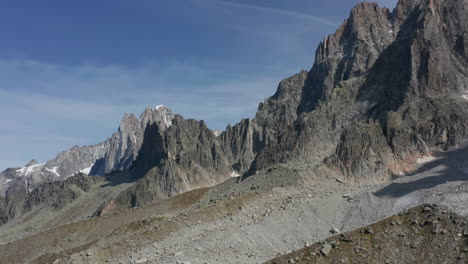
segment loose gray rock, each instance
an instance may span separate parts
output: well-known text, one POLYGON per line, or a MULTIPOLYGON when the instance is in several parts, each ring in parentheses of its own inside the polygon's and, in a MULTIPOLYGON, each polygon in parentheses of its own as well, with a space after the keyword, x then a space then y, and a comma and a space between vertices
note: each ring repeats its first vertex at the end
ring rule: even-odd
POLYGON ((328 244, 324 244, 321 250, 322 251, 320 251, 323 256, 327 256, 331 251, 332 249, 332 245, 328 244))

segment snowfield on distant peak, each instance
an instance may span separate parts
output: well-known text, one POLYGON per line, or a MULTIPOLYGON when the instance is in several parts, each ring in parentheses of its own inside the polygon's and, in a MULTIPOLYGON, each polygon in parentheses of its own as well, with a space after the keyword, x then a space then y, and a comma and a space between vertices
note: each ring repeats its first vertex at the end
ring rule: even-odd
POLYGON ((44 166, 44 163, 40 164, 37 164, 26 167, 21 168, 16 171, 18 174, 19 172, 19 176, 28 176, 34 172, 35 170, 40 169, 44 166))
POLYGON ((468 100, 468 91, 466 91, 461 97, 464 99, 468 100))
POLYGON ((53 173, 58 177, 62 176, 58 173, 58 167, 53 167, 52 169, 46 168, 45 169, 50 172, 53 173))
POLYGON ((90 166, 79 171, 82 173, 89 174, 93 166, 93 165, 90 166))

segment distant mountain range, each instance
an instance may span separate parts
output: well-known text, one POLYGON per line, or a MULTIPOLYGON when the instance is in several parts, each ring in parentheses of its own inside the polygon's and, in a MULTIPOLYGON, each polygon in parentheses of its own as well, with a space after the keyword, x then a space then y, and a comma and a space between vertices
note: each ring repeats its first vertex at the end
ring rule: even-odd
POLYGON ((146 108, 139 118, 132 114, 124 116, 117 131, 110 138, 103 142, 95 145, 85 146, 75 146, 58 154, 55 158, 42 164, 32 160, 20 168, 9 168, 0 173, 0 196, 4 196, 8 191, 24 191, 29 192, 43 182, 47 182, 59 180, 64 180, 80 172, 91 175, 104 175, 113 171, 127 169, 135 159, 143 141, 143 136, 147 125, 156 123, 161 129, 165 129, 171 125, 172 120, 175 116, 170 109, 161 105, 153 108, 146 108))
POLYGON ((10 168, 0 173, 0 244, 0 263, 188 263, 259 263, 288 252, 268 263, 397 263, 401 259, 413 263, 468 263, 468 226, 466 217, 460 217, 433 203, 445 204, 457 214, 467 216, 468 90, 468 17, 467 0, 401 0, 393 11, 368 2, 357 4, 337 31, 323 40, 316 50, 314 66, 278 83, 275 94, 260 104, 254 119, 245 119, 223 131, 211 131, 204 122, 185 118, 162 106, 146 108, 139 118, 133 115, 124 115, 117 132, 104 142, 90 146, 75 146, 42 165, 33 160, 21 168, 10 168), (374 222, 399 212, 395 216, 357 231, 336 234, 374 222), (331 234, 337 236, 312 245, 331 234), (432 203, 418 207, 424 200, 432 203))
POLYGON ((135 207, 197 188, 215 185, 237 175, 243 180, 280 164, 292 171, 303 170, 320 178, 327 175, 352 184, 375 184, 410 172, 417 159, 438 151, 445 151, 464 143, 468 138, 468 39, 465 0, 442 1, 402 0, 393 12, 372 3, 361 3, 353 8, 350 15, 335 33, 324 39, 316 50, 315 62, 310 71, 303 71, 280 82, 275 94, 259 105, 255 118, 242 120, 236 125, 227 127, 223 132, 210 130, 203 121, 187 120, 163 106, 147 108, 139 118, 132 115, 125 115, 117 132, 104 142, 96 145, 71 148, 44 164, 33 162, 22 168, 7 169, 0 174, 0 189, 2 194, 24 190, 30 192, 42 182, 66 179, 79 172, 125 178, 133 184, 112 198, 120 205, 135 207))

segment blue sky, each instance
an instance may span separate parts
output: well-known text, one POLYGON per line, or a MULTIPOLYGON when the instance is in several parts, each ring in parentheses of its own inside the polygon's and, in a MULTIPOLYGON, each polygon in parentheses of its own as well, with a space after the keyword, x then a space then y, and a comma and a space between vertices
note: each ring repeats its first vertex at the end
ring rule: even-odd
MULTIPOLYGON (((349 0, 314 1, 310 0, 170 0, 90 0, 70 1, 56 0, 28 1, 18 0, 12 1, 0 0, 0 111, 0 169, 22 165, 33 158, 43 161, 53 158, 59 152, 74 145, 94 144, 104 140, 116 130, 124 113, 141 113, 145 106, 166 105, 187 118, 204 119, 211 128, 223 129, 228 123, 236 123, 242 118, 253 117, 259 102, 273 94, 280 80, 312 66, 316 47, 323 37, 334 32, 348 15, 351 7, 359 1, 349 0)), ((393 8, 397 0, 380 0, 380 4, 393 8)))

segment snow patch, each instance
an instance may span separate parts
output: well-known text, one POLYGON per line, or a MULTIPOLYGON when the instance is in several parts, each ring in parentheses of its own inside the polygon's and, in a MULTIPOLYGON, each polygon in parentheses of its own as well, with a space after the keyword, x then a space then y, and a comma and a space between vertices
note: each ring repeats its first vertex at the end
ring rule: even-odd
POLYGON ((464 93, 461 97, 464 99, 468 100, 468 91, 464 93))
POLYGON ((172 118, 173 116, 171 110, 167 107, 163 105, 159 105, 153 108, 157 111, 158 111, 161 117, 167 128, 171 126, 172 124, 172 118))
POLYGON ((6 181, 1 184, 0 185, 4 185, 9 183, 10 182, 14 180, 11 179, 6 179, 6 181))
POLYGON ((239 177, 240 176, 238 172, 236 171, 232 171, 231 175, 229 176, 234 177, 239 177))
POLYGON ((222 131, 217 129, 215 130, 213 130, 213 134, 217 137, 221 135, 222 133, 222 131))
POLYGON ((40 164, 37 164, 26 167, 21 168, 15 171, 20 175, 17 176, 28 176, 32 174, 35 171, 42 168, 44 164, 44 163, 40 164))
POLYGON ((57 177, 60 177, 61 176, 58 171, 58 167, 53 167, 52 169, 46 168, 45 169, 50 172, 54 173, 57 177))
POLYGON ((436 159, 437 158, 430 156, 426 156, 428 157, 424 157, 417 159, 416 163, 417 162, 418 164, 422 164, 430 162, 436 159))
POLYGON ((168 113, 166 112, 165 112, 161 113, 161 114, 163 118, 164 123, 165 123, 167 128, 169 128, 172 124, 172 119, 168 118, 168 113))
POLYGON ((90 167, 85 168, 79 171, 82 173, 89 174, 93 166, 92 164, 90 167))

